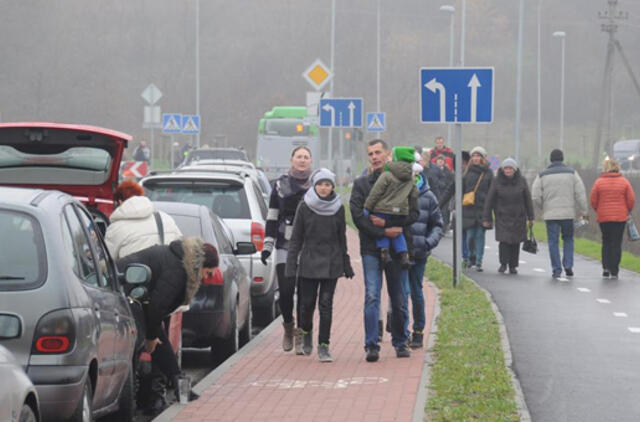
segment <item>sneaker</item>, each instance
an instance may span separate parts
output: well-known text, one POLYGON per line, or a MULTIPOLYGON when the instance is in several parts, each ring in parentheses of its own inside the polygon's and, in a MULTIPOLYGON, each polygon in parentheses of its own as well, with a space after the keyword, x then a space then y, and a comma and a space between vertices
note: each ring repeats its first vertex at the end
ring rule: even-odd
POLYGON ((408 252, 403 252, 400 254, 400 258, 401 268, 404 269, 408 269, 411 267, 411 263, 410 261, 408 252))
POLYGON ((329 345, 323 343, 318 345, 318 357, 321 362, 333 362, 333 358, 329 351, 329 345))
POLYGON ((481 264, 479 263, 474 266, 476 271, 479 272, 483 272, 483 269, 481 264))
POLYGON ((381 248, 380 251, 380 255, 381 263, 383 267, 386 266, 392 262, 392 258, 391 257, 389 248, 381 248))
POLYGON ((409 346, 412 349, 418 349, 423 347, 423 332, 414 332, 413 331, 411 340, 409 346))
POLYGON ((513 267, 512 267, 510 268, 509 269, 509 273, 512 274, 518 274, 517 268, 513 267))
POLYGON ((507 268, 508 267, 504 264, 501 264, 498 270, 499 273, 505 273, 505 272, 507 268))
POLYGON ((567 277, 573 277, 574 275, 573 270, 570 268, 565 268, 565 273, 567 277))
POLYGON ((609 270, 605 269, 603 269, 602 277, 604 278, 608 278, 610 277, 610 273, 609 270))
POLYGON ((383 337, 384 325, 382 320, 378 320, 378 343, 382 342, 383 341, 383 337))
POLYGON ((308 332, 304 332, 303 330, 299 330, 303 333, 303 344, 302 348, 304 355, 311 355, 313 348, 312 333, 312 329, 308 332))
POLYGON ((366 352, 366 361, 369 362, 374 362, 378 361, 379 357, 379 350, 375 347, 367 347, 365 348, 366 352))
POLYGON ((302 355, 304 354, 303 347, 303 339, 304 333, 302 329, 298 328, 295 329, 294 338, 294 342, 295 354, 298 355, 302 355))
POLYGON ((562 277, 562 274, 560 273, 553 273, 552 276, 553 279, 558 279, 562 277))
POLYGON ((397 358, 406 358, 410 357, 411 353, 410 350, 406 344, 396 348, 396 354, 397 358))

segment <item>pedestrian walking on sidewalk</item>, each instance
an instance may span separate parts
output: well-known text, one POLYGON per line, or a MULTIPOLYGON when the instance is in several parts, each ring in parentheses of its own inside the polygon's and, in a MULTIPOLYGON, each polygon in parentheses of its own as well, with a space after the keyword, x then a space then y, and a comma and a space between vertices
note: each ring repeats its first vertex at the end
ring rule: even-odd
POLYGON ((578 216, 587 219, 587 204, 585 188, 582 180, 577 172, 563 163, 564 158, 563 153, 560 149, 554 149, 550 155, 551 164, 535 178, 532 188, 532 199, 535 206, 542 210, 542 216, 545 221, 548 239, 548 244, 553 278, 559 278, 564 267, 565 274, 570 277, 574 275, 573 269, 574 235, 574 219, 578 216), (562 233, 563 245, 563 256, 561 262, 559 248, 559 237, 562 233))
MULTIPOLYGON (((441 154, 436 157, 435 163, 432 162, 423 164, 424 170, 423 174, 427 179, 431 191, 439 200, 444 197, 444 196, 454 184, 454 173, 445 165, 445 157, 441 154)), ((450 200, 440 206, 440 208, 445 226, 445 231, 449 224, 450 207, 449 206, 450 200)))
POLYGON ((413 204, 411 208, 414 212, 410 213, 400 225, 387 227, 384 220, 372 215, 367 218, 364 214, 364 204, 374 184, 382 172, 390 154, 388 145, 383 140, 377 139, 368 143, 367 152, 372 171, 366 175, 360 177, 354 181, 350 201, 350 208, 353 220, 359 231, 361 253, 364 272, 365 289, 364 312, 365 336, 365 348, 367 361, 374 362, 379 359, 379 351, 378 338, 379 330, 380 298, 382 286, 382 274, 385 273, 387 282, 387 290, 390 298, 392 310, 391 328, 392 344, 396 351, 396 357, 409 357, 408 338, 404 328, 408 315, 403 306, 404 287, 408 282, 408 271, 401 267, 399 256, 395 254, 391 254, 392 262, 386 268, 381 265, 380 252, 376 245, 376 239, 383 236, 392 237, 398 236, 403 230, 417 220, 418 213, 417 204, 413 204))
POLYGON ((520 243, 527 239, 527 224, 532 227, 534 218, 533 206, 530 192, 526 180, 521 174, 516 161, 511 158, 507 158, 503 162, 494 181, 491 186, 485 203, 483 223, 485 228, 491 228, 495 218, 495 237, 499 244, 499 258, 500 266, 497 272, 504 273, 508 268, 510 274, 517 274, 519 259, 520 243))
POLYGON ((321 362, 333 362, 329 349, 334 294, 338 278, 344 276, 351 279, 354 275, 347 250, 346 235, 345 210, 340 196, 334 192, 336 180, 335 176, 329 169, 321 168, 313 173, 311 177, 312 187, 307 191, 296 212, 288 251, 285 275, 291 278, 298 277, 299 300, 299 317, 298 326, 303 335, 302 351, 304 355, 310 355, 313 349, 312 338, 313 317, 317 300, 319 311, 318 356, 321 362))
POLYGON ((591 191, 590 200, 592 208, 597 212, 597 219, 602 235, 602 249, 601 253, 602 259, 603 277, 617 279, 619 271, 619 266, 622 251, 621 247, 626 223, 635 203, 635 197, 633 189, 629 182, 620 172, 620 164, 614 160, 604 160, 604 171, 595 182, 591 191))
POLYGON ((438 204, 437 198, 430 189, 429 184, 423 173, 418 173, 416 177, 416 185, 419 191, 418 204, 419 215, 417 221, 411 225, 412 243, 412 252, 414 263, 409 270, 409 283, 412 306, 413 323, 411 340, 409 344, 410 348, 421 348, 423 344, 424 330, 426 324, 424 295, 423 294, 423 284, 424 274, 428 257, 444 235, 444 222, 438 204))
MULTIPOLYGON (((285 270, 288 248, 293 228, 293 223, 298 206, 310 186, 310 180, 312 159, 310 150, 304 146, 299 146, 293 149, 291 156, 291 167, 287 173, 278 178, 271 193, 265 231, 264 247, 261 256, 262 263, 267 266, 267 260, 275 250, 276 271, 279 290, 279 304, 283 319, 283 325, 284 331, 282 345, 284 351, 291 351, 294 346, 294 334, 295 322, 293 317, 294 299, 296 288, 296 277, 286 277, 285 270)), ((301 333, 295 332, 296 341, 301 344, 302 338, 301 333)))

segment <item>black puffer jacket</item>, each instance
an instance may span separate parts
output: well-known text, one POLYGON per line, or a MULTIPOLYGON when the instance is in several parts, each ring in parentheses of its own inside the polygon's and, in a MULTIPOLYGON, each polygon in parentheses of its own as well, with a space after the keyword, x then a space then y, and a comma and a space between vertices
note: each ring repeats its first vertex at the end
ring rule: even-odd
POLYGON ((495 215, 495 237, 497 241, 515 244, 526 240, 527 234, 526 222, 534 218, 533 206, 530 192, 527 183, 518 170, 512 178, 507 178, 500 168, 498 174, 492 184, 487 197, 484 210, 484 221, 492 222, 495 215))
POLYGON ((437 246, 440 240, 444 236, 443 229, 444 225, 440 209, 436 197, 430 189, 427 181, 419 191, 418 203, 419 215, 417 221, 411 225, 412 243, 412 252, 415 257, 419 259, 423 259, 429 255, 431 250, 437 246))
POLYGON ((202 240, 194 237, 186 237, 179 240, 173 241, 169 246, 159 245, 150 247, 125 257, 117 261, 118 269, 123 272, 129 264, 136 263, 147 265, 151 270, 152 274, 151 279, 147 286, 148 292, 148 302, 143 305, 145 317, 146 339, 156 339, 160 333, 162 320, 181 305, 189 303, 200 286, 204 257, 202 240))
POLYGON ((490 188, 492 184, 493 174, 491 170, 485 165, 470 165, 463 178, 463 193, 472 192, 481 176, 482 178, 475 193, 475 200, 474 205, 463 206, 462 212, 463 218, 462 225, 465 230, 482 224, 483 219, 484 205, 490 188))
POLYGON ((349 256, 347 252, 345 213, 344 207, 342 205, 336 214, 327 216, 315 213, 303 200, 299 205, 295 218, 292 237, 289 244, 285 274, 288 278, 298 276, 303 278, 318 279, 336 279, 343 276, 348 267, 350 273, 352 273, 349 256))

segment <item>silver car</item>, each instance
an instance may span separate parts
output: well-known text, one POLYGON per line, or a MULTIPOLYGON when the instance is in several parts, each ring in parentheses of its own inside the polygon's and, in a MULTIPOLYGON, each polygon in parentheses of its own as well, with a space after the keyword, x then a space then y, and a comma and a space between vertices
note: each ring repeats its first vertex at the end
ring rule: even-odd
POLYGON ((155 201, 184 202, 205 205, 221 218, 231 230, 236 242, 252 242, 258 251, 252 255, 237 256, 251 280, 252 311, 256 325, 264 326, 277 317, 278 292, 273 261, 269 260, 265 267, 260 260, 264 239, 266 215, 268 210, 260 189, 251 176, 228 173, 190 171, 150 176, 139 182, 145 187, 145 194, 155 201))
MULTIPOLYGON (((7 349, 0 345, 0 378, 3 382, 0 386, 0 421, 33 422, 38 422, 40 419, 40 412, 37 392, 32 383, 24 372, 22 368, 7 349)), ((20 329, 20 322, 17 316, 0 314, 0 339, 8 339, 19 335, 20 329)))

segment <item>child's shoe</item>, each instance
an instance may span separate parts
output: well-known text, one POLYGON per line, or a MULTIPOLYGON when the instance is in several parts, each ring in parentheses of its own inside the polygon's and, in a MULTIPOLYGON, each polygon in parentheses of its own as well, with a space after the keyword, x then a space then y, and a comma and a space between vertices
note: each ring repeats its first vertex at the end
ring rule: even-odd
POLYGON ((391 257, 389 248, 381 248, 380 251, 381 265, 382 263, 383 267, 386 266, 392 262, 392 258, 391 257))

